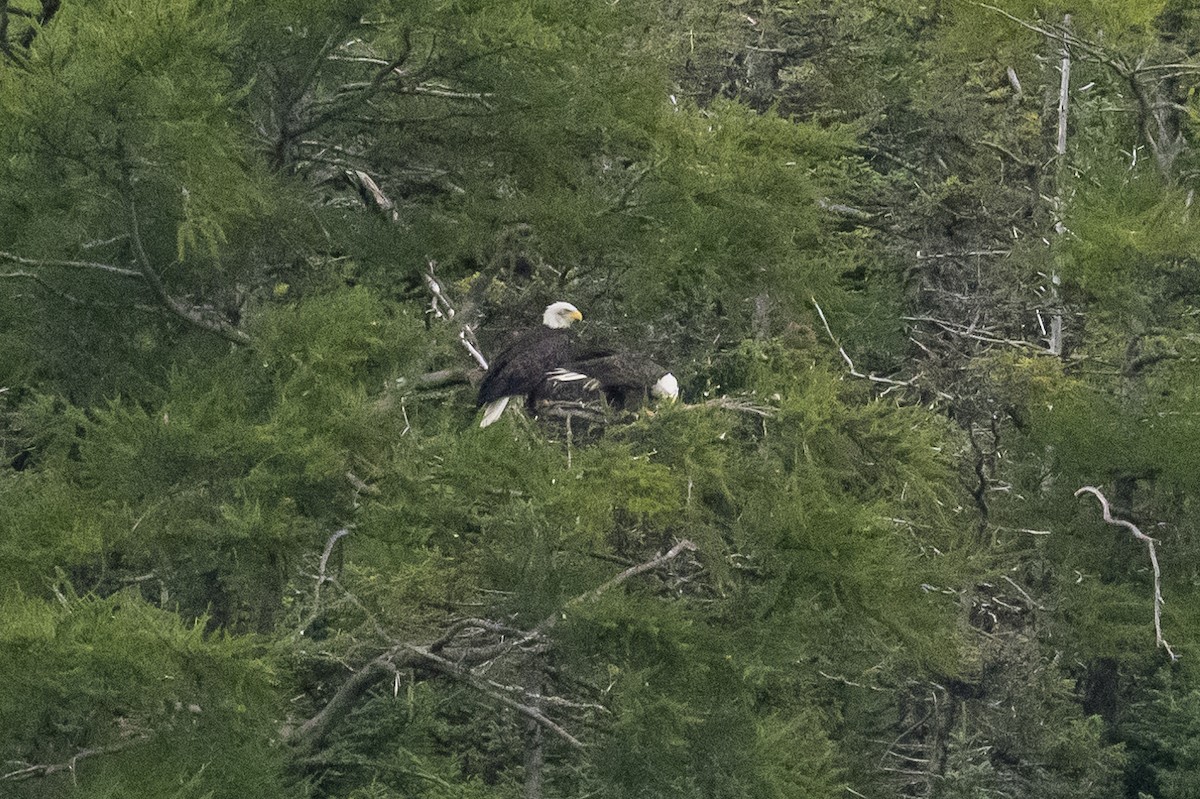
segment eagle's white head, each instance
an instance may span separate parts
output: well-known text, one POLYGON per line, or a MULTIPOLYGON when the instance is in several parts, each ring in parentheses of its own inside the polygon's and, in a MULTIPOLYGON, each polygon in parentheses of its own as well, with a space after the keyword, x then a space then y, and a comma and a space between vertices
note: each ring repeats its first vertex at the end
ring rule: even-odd
POLYGON ((543 320, 544 325, 550 328, 557 329, 569 328, 574 321, 582 320, 582 314, 575 306, 567 302, 559 302, 551 303, 544 311, 543 320))
POLYGON ((676 400, 679 395, 679 389, 678 382, 673 374, 667 373, 658 380, 651 389, 651 394, 658 398, 663 398, 671 400, 676 400))

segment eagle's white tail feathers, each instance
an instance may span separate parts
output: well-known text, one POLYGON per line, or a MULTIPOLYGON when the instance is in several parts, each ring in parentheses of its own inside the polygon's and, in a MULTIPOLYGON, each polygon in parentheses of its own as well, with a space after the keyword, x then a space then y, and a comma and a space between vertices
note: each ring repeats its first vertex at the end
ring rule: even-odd
POLYGON ((505 396, 484 405, 484 416, 480 423, 480 428, 485 428, 498 420, 506 408, 510 398, 505 396))
POLYGON ((599 390, 600 386, 600 382, 588 375, 576 372, 563 368, 557 368, 548 372, 546 376, 551 381, 557 383, 579 382, 583 380, 585 389, 593 391, 599 390))
POLYGON ((589 379, 587 375, 569 370, 564 368, 556 368, 547 373, 548 378, 556 382, 574 382, 589 379))
POLYGON ((655 383, 651 390, 652 394, 657 397, 673 400, 679 398, 679 389, 678 382, 673 374, 667 373, 655 383))

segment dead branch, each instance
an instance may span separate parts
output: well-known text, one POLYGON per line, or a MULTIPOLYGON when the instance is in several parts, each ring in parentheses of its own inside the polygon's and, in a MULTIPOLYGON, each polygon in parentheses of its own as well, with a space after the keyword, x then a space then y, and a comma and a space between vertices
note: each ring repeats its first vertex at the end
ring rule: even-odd
POLYGON ((79 761, 100 755, 116 753, 128 749, 145 741, 149 736, 144 734, 139 736, 108 745, 85 748, 78 751, 68 760, 62 763, 44 764, 32 764, 14 761, 9 762, 19 767, 0 776, 0 781, 21 781, 38 777, 46 777, 61 772, 68 771, 74 774, 79 761))
POLYGON ((757 405, 749 401, 723 395, 718 397, 707 400, 702 404, 706 407, 712 407, 755 415, 764 418, 770 418, 775 414, 775 410, 769 407, 757 405))
POLYGON ((865 374, 858 371, 849 355, 837 340, 822 309, 813 296, 809 298, 814 306, 832 343, 836 346, 843 359, 846 363, 851 376, 877 383, 883 384, 893 387, 912 387, 916 382, 919 375, 904 381, 900 381, 871 374, 865 374))
MULTIPOLYGON (((941 253, 929 253, 919 250, 915 253, 918 260, 943 259, 953 259, 973 257, 1006 257, 1012 254, 1011 249, 985 249, 983 250, 976 250, 959 252, 941 253)), ((979 142, 984 145, 993 146, 986 142, 979 142)))
POLYGON ((427 270, 423 277, 425 282, 431 293, 430 313, 439 319, 453 320, 456 312, 449 300, 445 295, 435 275, 437 262, 431 259, 427 263, 427 270))
POLYGON ((832 202, 826 198, 818 198, 817 203, 818 207, 828 212, 852 219, 865 222, 875 220, 875 215, 861 209, 851 206, 839 203, 832 202))
POLYGON ((419 388, 427 389, 440 388, 452 385, 469 384, 476 382, 482 374, 481 370, 468 368, 450 368, 422 374, 412 378, 412 382, 419 388))
POLYGON ((392 222, 399 222, 399 212, 395 204, 382 190, 374 179, 366 172, 360 169, 347 169, 346 173, 348 178, 359 186, 361 193, 369 197, 374 206, 388 215, 392 222))
POLYGON ((338 540, 350 533, 349 528, 342 528, 333 533, 327 541, 318 563, 318 568, 313 596, 313 607, 307 618, 297 629, 297 636, 303 636, 316 619, 320 613, 321 591, 323 584, 332 580, 326 574, 326 569, 334 547, 338 540))
POLYGON ((1077 497, 1084 493, 1089 493, 1095 496, 1101 504, 1103 519, 1107 523, 1127 529, 1135 538, 1146 543, 1152 567, 1154 582, 1154 623, 1156 639, 1156 646, 1164 649, 1172 661, 1179 659, 1163 636, 1161 624, 1161 609, 1164 603, 1161 591, 1161 575, 1155 547, 1155 540, 1145 534, 1132 522, 1112 517, 1108 500, 1098 488, 1091 486, 1083 486, 1073 494, 1077 497))
POLYGON ((569 423, 571 419, 576 418, 598 424, 604 424, 608 422, 608 418, 602 410, 597 410, 595 405, 590 405, 584 401, 562 400, 556 400, 539 407, 537 413, 539 417, 563 419, 569 423))
POLYGON ((142 279, 143 275, 138 271, 115 266, 106 263, 58 259, 33 259, 4 251, 0 251, 0 260, 10 261, 14 263, 26 266, 47 267, 58 267, 80 269, 97 270, 121 276, 142 279))
POLYGON ((461 661, 469 658, 479 662, 503 656, 518 648, 524 647, 544 637, 560 620, 565 618, 568 609, 584 603, 594 601, 608 591, 620 585, 633 577, 661 566, 677 557, 685 551, 697 551, 696 545, 688 539, 683 539, 665 553, 661 553, 647 561, 630 566, 613 578, 591 591, 568 600, 561 609, 552 613, 519 638, 486 647, 474 647, 464 651, 456 658, 461 661))
MULTIPOLYGON (((593 601, 636 576, 660 567, 687 551, 695 551, 697 546, 685 538, 666 552, 628 568, 596 588, 571 599, 529 631, 510 641, 488 646, 448 647, 456 633, 481 620, 460 620, 451 626, 454 632, 445 634, 432 644, 423 646, 405 642, 395 644, 357 670, 340 686, 322 709, 297 727, 285 726, 280 733, 282 739, 299 748, 312 749, 319 745, 335 724, 350 713, 359 699, 385 676, 406 668, 423 667, 463 680, 500 702, 543 726, 575 748, 581 748, 583 744, 535 708, 507 697, 470 669, 470 665, 489 661, 541 638, 567 614, 568 609, 593 601), (434 650, 435 644, 446 656, 434 650)), ((326 553, 330 552, 339 535, 335 533, 327 543, 326 553)), ((336 582, 321 569, 318 576, 324 581, 336 582)))
POLYGON ((585 745, 555 722, 547 717, 535 707, 515 700, 496 689, 495 684, 477 675, 469 669, 463 667, 454 662, 435 654, 422 647, 412 647, 412 651, 424 660, 424 664, 441 673, 463 680, 505 706, 514 710, 552 732, 574 748, 582 749, 585 745))
POLYGON ((1003 338, 988 334, 985 327, 983 333, 977 333, 974 325, 969 326, 938 319, 927 316, 905 316, 901 318, 905 321, 930 323, 936 325, 944 331, 953 335, 985 343, 998 344, 1025 349, 1031 349, 1037 352, 1053 354, 1050 350, 1026 341, 1003 338))
POLYGON ((657 568, 671 561, 686 551, 695 552, 698 548, 690 539, 683 539, 666 552, 657 555, 649 560, 630 567, 596 588, 565 603, 561 611, 557 611, 546 618, 534 628, 534 634, 543 634, 551 629, 561 619, 566 618, 567 610, 580 605, 596 601, 605 593, 638 575, 657 568))
MULTIPOLYGON (((435 260, 430 259, 427 264, 427 271, 424 276, 425 282, 431 293, 430 313, 439 319, 453 320, 457 312, 446 296, 440 283, 436 278, 435 271, 437 264, 435 260)), ((486 371, 489 367, 487 360, 481 353, 471 325, 464 323, 459 332, 459 341, 479 366, 486 371)))
POLYGON ((246 345, 251 343, 250 337, 227 320, 213 314, 207 314, 201 309, 190 305, 171 296, 155 271, 145 250, 140 233, 140 224, 135 202, 132 197, 131 182, 127 175, 126 186, 129 191, 129 216, 130 232, 136 258, 141 274, 163 306, 173 314, 191 325, 207 332, 216 334, 235 344, 246 345))
POLYGON ((351 471, 346 471, 344 475, 357 493, 378 496, 381 492, 378 487, 366 482, 351 471))
POLYGON ((469 630, 472 634, 477 631, 491 632, 503 635, 519 634, 523 635, 527 632, 505 624, 485 619, 471 617, 458 620, 449 626, 440 638, 428 645, 428 650, 435 653, 440 652, 447 648, 453 640, 469 630))
POLYGON ((89 305, 86 301, 80 299, 69 293, 58 288, 47 281, 39 275, 22 270, 12 272, 0 273, 0 279, 24 279, 29 280, 41 286, 46 290, 64 300, 74 305, 89 305))
POLYGON ((284 727, 280 734, 283 740, 299 748, 314 749, 321 743, 334 725, 352 711, 357 700, 387 674, 418 665, 420 658, 408 649, 409 644, 397 644, 359 668, 336 690, 331 698, 319 712, 296 728, 284 727))
MULTIPOLYGON (((1186 138, 1169 116, 1170 111, 1180 111, 1158 101, 1163 81, 1171 81, 1174 74, 1193 75, 1200 69, 1200 64, 1179 64, 1147 65, 1145 56, 1140 57, 1132 64, 1120 57, 1114 55, 1101 45, 1076 35, 1072 30, 1070 15, 1066 15, 1062 24, 1041 24, 1030 22, 990 4, 972 1, 973 5, 996 13, 1028 30, 1062 43, 1063 53, 1062 98, 1067 92, 1069 53, 1074 50, 1113 71, 1119 78, 1127 83, 1134 101, 1137 105, 1141 132, 1148 146, 1155 155, 1160 172, 1168 177, 1175 160, 1188 146, 1186 138)), ((1065 106, 1061 105, 1059 139, 1061 144, 1065 136, 1065 106)))
POLYGON ((486 371, 489 367, 486 359, 481 352, 475 339, 473 328, 469 325, 465 324, 459 333, 459 338, 461 343, 480 367, 486 371))
MULTIPOLYGON (((352 91, 342 93, 332 99, 323 110, 303 120, 293 120, 293 124, 288 127, 286 140, 291 141, 314 130, 346 113, 366 104, 383 88, 389 79, 398 79, 402 74, 399 69, 411 54, 411 47, 405 40, 405 48, 401 54, 383 64, 376 72, 370 81, 355 86, 352 91)), ((312 71, 315 76, 318 60, 312 71)), ((321 60, 326 57, 322 53, 321 60)))

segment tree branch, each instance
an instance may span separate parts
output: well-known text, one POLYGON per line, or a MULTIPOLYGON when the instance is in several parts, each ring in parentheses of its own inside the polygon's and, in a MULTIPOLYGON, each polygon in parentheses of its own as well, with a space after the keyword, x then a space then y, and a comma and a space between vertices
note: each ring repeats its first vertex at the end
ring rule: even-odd
POLYGON ((1156 646, 1164 649, 1172 661, 1179 659, 1163 636, 1161 624, 1161 609, 1164 603, 1161 591, 1161 575, 1155 547, 1155 540, 1144 534, 1133 522, 1114 518, 1111 514, 1109 502, 1100 490, 1092 486, 1083 486, 1073 494, 1077 497, 1084 493, 1089 493, 1095 496, 1101 504, 1103 519, 1107 523, 1127 529, 1135 538, 1146 543, 1152 567, 1154 580, 1154 623, 1156 639, 1156 646))
POLYGON ((411 651, 423 659, 426 665, 441 673, 463 680, 503 705, 512 709, 549 730, 576 749, 583 749, 584 745, 561 726, 547 717, 537 707, 516 701, 495 689, 492 682, 478 676, 471 671, 422 647, 412 647, 411 651))
MULTIPOLYGON (((437 262, 431 259, 427 262, 427 271, 424 276, 425 282, 431 293, 430 313, 439 319, 453 320, 457 312, 446 296, 435 274, 437 262)), ((459 341, 482 370, 489 370, 489 364, 480 350, 472 328, 465 322, 459 332, 459 341)))
POLYGON ((75 305, 87 305, 88 303, 54 286, 37 274, 21 270, 5 273, 0 273, 0 279, 28 279, 40 285, 48 291, 65 300, 75 305))
POLYGON ((636 576, 664 565, 686 551, 693 552, 699 548, 689 539, 682 539, 665 553, 661 553, 647 561, 631 566, 593 590, 569 600, 560 611, 555 612, 545 618, 531 631, 530 636, 542 635, 554 627, 560 619, 564 619, 568 610, 577 606, 595 601, 609 591, 636 576))
POLYGON ((314 749, 320 744, 333 726, 352 711, 357 700, 378 682, 384 674, 417 665, 420 660, 407 643, 395 645, 354 672, 337 690, 321 710, 294 730, 286 727, 281 731, 281 739, 299 748, 314 749))
POLYGON ((969 339, 991 344, 999 344, 1024 349, 1030 349, 1036 352, 1048 354, 1054 354, 1051 350, 1023 340, 1008 339, 990 335, 986 333, 976 333, 974 325, 968 326, 926 316, 902 316, 903 321, 920 322, 928 322, 936 325, 947 333, 969 339))
POLYGON ((330 535, 318 563, 318 570, 315 576, 316 580, 313 595, 313 607, 307 618, 297 629, 297 636, 303 636, 320 614, 321 590, 324 583, 331 580, 326 574, 326 569, 334 547, 338 540, 350 533, 349 528, 342 528, 330 535))
POLYGON ((132 196, 132 188, 127 177, 126 183, 129 190, 129 216, 131 239, 140 273, 154 292, 163 306, 173 314, 191 325, 207 332, 216 334, 235 344, 249 345, 252 341, 247 334, 219 316, 206 316, 198 309, 170 296, 161 280, 155 271, 145 250, 140 233, 140 226, 135 202, 132 196))
POLYGON ((386 82, 410 56, 411 51, 407 48, 403 54, 385 63, 375 74, 370 81, 354 91, 333 99, 329 107, 288 129, 286 138, 290 141, 315 129, 352 109, 368 102, 383 86, 386 82))
POLYGON ((75 772, 78 761, 99 755, 109 754, 125 750, 143 742, 150 736, 141 734, 140 736, 108 745, 85 748, 78 751, 66 762, 50 764, 34 764, 22 763, 19 768, 0 775, 0 781, 20 781, 37 777, 45 777, 65 771, 75 772))
POLYGON ((893 387, 910 387, 915 384, 919 376, 915 376, 905 381, 900 381, 871 374, 865 374, 858 371, 850 357, 836 339, 825 315, 814 297, 809 297, 820 318, 826 331, 832 342, 838 349, 852 376, 893 387))
MULTIPOLYGON (((666 552, 628 568, 599 586, 566 602, 561 609, 546 617, 535 627, 512 641, 492 646, 452 648, 447 646, 454 634, 443 635, 432 645, 422 646, 404 642, 395 644, 357 670, 340 686, 322 709, 297 727, 284 727, 280 733, 282 739, 298 748, 314 749, 322 742, 333 726, 352 711, 358 699, 375 685, 384 675, 404 668, 423 667, 466 681, 489 696, 545 727, 574 748, 581 748, 583 744, 537 709, 503 695, 463 664, 480 663, 508 653, 544 635, 564 617, 569 609, 592 601, 636 576, 662 566, 687 551, 698 549, 691 540, 683 539, 666 552), (434 645, 446 648, 446 657, 432 651, 434 645)), ((461 620, 453 625, 459 630, 478 620, 461 620)))
POLYGON ((128 269, 98 262, 52 259, 34 259, 17 255, 6 251, 0 251, 0 259, 27 266, 50 267, 60 267, 98 270, 121 276, 142 279, 143 275, 140 271, 128 269))

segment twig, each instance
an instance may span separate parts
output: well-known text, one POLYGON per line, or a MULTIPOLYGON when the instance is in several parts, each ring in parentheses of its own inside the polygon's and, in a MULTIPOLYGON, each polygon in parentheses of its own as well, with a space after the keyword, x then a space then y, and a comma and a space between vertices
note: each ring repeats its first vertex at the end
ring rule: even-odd
POLYGON ((35 259, 17 255, 10 252, 0 251, 0 259, 27 266, 56 267, 97 270, 121 276, 142 279, 143 276, 141 272, 98 262, 53 259, 35 259))
POLYGON ((474 332, 470 325, 464 325, 459 334, 460 341, 465 348, 480 367, 486 371, 489 367, 488 362, 479 349, 474 339, 474 332))
POLYGON ((567 423, 568 441, 570 441, 571 430, 569 426, 572 418, 580 418, 592 423, 603 424, 609 421, 602 411, 595 410, 583 401, 565 400, 550 401, 547 405, 538 408, 538 416, 542 418, 556 418, 565 419, 567 423))
POLYGON ((837 340, 822 309, 814 297, 809 297, 820 318, 828 335, 846 363, 852 376, 895 387, 912 387, 919 377, 915 376, 906 381, 901 381, 877 376, 873 374, 865 374, 858 371, 849 355, 837 340))
MULTIPOLYGON (((404 668, 427 666, 445 674, 466 679, 489 695, 546 727, 574 747, 581 748, 583 744, 535 709, 483 687, 484 680, 461 664, 487 662, 541 637, 566 615, 567 609, 596 599, 635 576, 659 567, 686 551, 695 551, 697 546, 685 538, 666 552, 628 568, 596 588, 570 600, 559 610, 548 616, 532 630, 509 642, 491 646, 447 648, 446 653, 453 656, 451 660, 432 651, 432 646, 419 646, 407 642, 397 643, 364 665, 334 692, 333 696, 320 711, 297 727, 285 726, 280 732, 281 738, 302 749, 315 749, 334 725, 352 711, 355 702, 385 675, 404 668)), ((455 633, 480 620, 461 620, 453 625, 455 633)), ((341 531, 337 531, 326 544, 326 553, 330 552, 341 531)), ((325 577, 323 563, 317 578, 321 581, 337 582, 332 578, 325 577)), ((443 646, 455 636, 449 634, 434 642, 443 646)))
POLYGON ((1033 607, 1038 610, 1045 610, 1044 606, 1034 600, 1031 595, 1026 592, 1023 588, 1008 576, 1004 574, 1003 579, 1012 585, 1026 600, 1033 607))
POLYGON ((319 561, 313 598, 313 607, 307 619, 298 629, 298 634, 302 636, 320 613, 320 607, 321 589, 324 583, 333 580, 326 575, 327 566, 335 544, 339 540, 350 533, 350 528, 343 528, 338 530, 329 537, 319 561))
MULTIPOLYGON (((456 310, 446 296, 435 274, 437 262, 431 259, 427 263, 427 271, 424 276, 425 282, 431 293, 430 311, 436 318, 452 320, 456 314, 456 310)), ((459 341, 480 367, 485 371, 489 369, 488 362, 481 352, 475 339, 474 332, 469 324, 464 324, 459 332, 459 341)))
POLYGON ((76 297, 73 295, 54 286, 44 279, 39 275, 27 271, 19 270, 19 271, 0 273, 0 279, 25 279, 33 281, 48 291, 74 305, 88 305, 89 303, 76 297))
POLYGON ((44 777, 65 771, 75 772, 78 761, 99 755, 115 753, 132 747, 145 741, 149 736, 144 734, 136 737, 113 744, 82 749, 77 752, 66 762, 50 764, 24 764, 19 768, 1 775, 0 781, 20 781, 36 777, 44 777))
POLYGON ((570 600, 564 605, 561 611, 557 611, 546 618, 534 628, 534 634, 541 634, 552 628, 560 619, 565 618, 567 610, 578 605, 595 601, 608 591, 620 585, 633 577, 664 565, 686 551, 695 551, 699 548, 689 539, 683 539, 665 553, 659 554, 649 560, 630 567, 591 591, 570 600))
POLYGON ((130 232, 136 259, 142 275, 164 307, 180 318, 192 325, 208 332, 216 334, 235 344, 247 345, 251 343, 251 339, 246 333, 220 317, 206 318, 198 309, 172 297, 153 268, 140 236, 140 225, 135 201, 132 196, 132 181, 126 176, 126 187, 130 195, 128 204, 130 232))
POLYGON ((515 700, 492 687, 492 682, 481 677, 451 661, 433 653, 422 647, 410 647, 410 650, 424 660, 426 665, 431 666, 440 672, 463 680, 502 704, 516 711, 549 730, 576 749, 584 749, 584 744, 536 708, 515 700))
POLYGON ((901 317, 904 321, 921 322, 928 322, 936 325, 946 332, 958 336, 986 343, 999 344, 1053 354, 1050 350, 1026 341, 1002 338, 995 336, 974 332, 974 326, 968 326, 950 322, 926 316, 905 316, 901 317))
POLYGON ((427 270, 423 277, 425 282, 431 293, 430 311, 436 318, 452 320, 457 313, 444 293, 435 275, 436 261, 430 259, 427 263, 427 270))
MULTIPOLYGON (((972 257, 1006 257, 1012 254, 1011 249, 984 249, 958 252, 936 253, 931 253, 920 250, 916 251, 916 258, 920 260, 943 259, 952 259, 972 257)), ((987 146, 998 147, 987 142, 979 142, 987 146)), ((1012 156, 1015 161, 1017 156, 1012 156)))
POLYGON ((1163 636, 1161 624, 1161 609, 1164 603, 1161 591, 1161 575, 1155 547, 1155 540, 1145 534, 1132 522, 1112 517, 1108 500, 1099 489, 1092 486, 1083 486, 1073 494, 1077 497, 1084 493, 1093 494, 1101 504, 1103 519, 1107 523, 1127 529, 1137 539, 1146 543, 1152 567, 1154 580, 1154 622, 1156 638, 1156 646, 1163 648, 1173 662, 1179 659, 1163 636))
POLYGON ((707 407, 712 407, 746 413, 758 416, 765 419, 773 416, 775 412, 772 408, 760 406, 746 400, 736 399, 723 395, 706 401, 702 404, 707 407))

